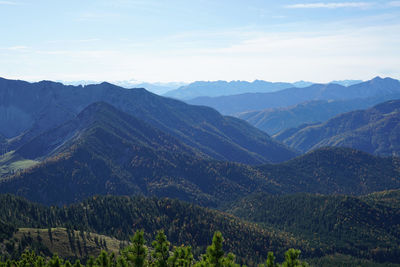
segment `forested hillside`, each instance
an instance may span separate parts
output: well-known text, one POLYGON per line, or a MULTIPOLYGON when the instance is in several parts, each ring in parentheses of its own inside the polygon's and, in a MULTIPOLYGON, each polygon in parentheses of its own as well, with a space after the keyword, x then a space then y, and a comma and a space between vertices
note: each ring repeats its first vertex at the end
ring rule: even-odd
MULTIPOLYGON (((0 180, 0 192, 17 194, 32 200, 47 204, 64 204, 82 200, 93 195, 100 194, 126 195, 139 194, 177 198, 206 206, 215 207, 255 192, 265 192, 275 194, 284 194, 300 192, 331 194, 336 193, 358 195, 384 190, 400 188, 399 160, 395 158, 380 158, 356 150, 339 148, 323 148, 282 164, 271 164, 254 167, 233 163, 210 160, 199 157, 173 138, 153 130, 139 123, 135 133, 122 125, 116 132, 112 124, 119 121, 115 119, 111 122, 105 121, 95 123, 79 134, 79 138, 68 144, 62 152, 24 171, 0 180), (145 139, 141 140, 140 124, 143 131, 148 130, 145 139), (150 141, 153 136, 159 141, 150 141)), ((35 152, 41 150, 36 148, 35 152)))
POLYGON ((360 197, 353 197, 340 195, 332 196, 301 194, 282 196, 275 196, 264 194, 255 194, 245 198, 227 208, 227 211, 237 216, 265 226, 271 226, 283 231, 291 233, 297 238, 309 240, 312 247, 317 247, 322 255, 337 253, 346 254, 381 262, 385 261, 398 262, 400 251, 398 244, 400 236, 400 190, 393 190, 360 197))
POLYGON ((356 262, 387 262, 398 263, 400 223, 400 190, 392 190, 359 197, 300 194, 283 196, 270 195, 261 193, 252 195, 224 207, 228 213, 204 208, 176 200, 136 197, 105 197, 97 196, 80 203, 62 207, 46 207, 9 195, 0 195, 0 222, 8 219, 6 225, 15 225, 4 232, 3 249, 7 248, 7 244, 12 244, 16 250, 13 255, 24 252, 20 248, 31 248, 39 252, 58 251, 48 247, 51 242, 57 247, 65 247, 63 254, 67 257, 84 258, 97 252, 102 248, 114 251, 125 245, 129 237, 138 229, 144 229, 144 238, 149 241, 154 240, 156 231, 163 229, 171 244, 177 246, 183 244, 192 248, 195 258, 202 254, 215 231, 221 231, 225 241, 224 250, 236 254, 238 262, 251 265, 264 261, 268 251, 274 251, 279 261, 284 260, 284 252, 290 248, 301 249, 303 258, 310 258, 314 262, 336 263, 347 262, 351 267, 356 262))
POLYGON ((196 206, 175 200, 137 197, 133 198, 125 197, 93 197, 84 202, 65 207, 48 207, 30 203, 25 200, 8 195, 0 195, 0 220, 7 219, 8 222, 16 227, 45 228, 54 227, 66 227, 115 237, 121 240, 127 240, 137 230, 144 229, 146 240, 152 240, 156 231, 163 229, 173 245, 179 246, 183 244, 192 246, 194 255, 198 256, 202 253, 215 231, 221 231, 226 241, 224 248, 236 254, 239 260, 250 262, 261 262, 266 256, 269 251, 274 251, 281 259, 285 250, 292 248, 302 248, 304 255, 316 255, 309 247, 306 241, 296 240, 293 236, 282 231, 271 231, 249 222, 243 221, 229 214, 196 206))
MULTIPOLYGON (((102 251, 96 254, 96 258, 92 255, 86 260, 86 266, 91 267, 106 267, 110 266, 121 267, 132 266, 139 267, 162 266, 166 267, 183 266, 193 266, 197 267, 206 266, 236 267, 245 266, 237 263, 238 260, 233 253, 224 251, 224 239, 220 231, 214 233, 211 243, 200 257, 194 258, 191 246, 173 246, 171 251, 171 245, 166 236, 163 230, 157 231, 155 239, 150 246, 146 246, 146 242, 143 230, 138 230, 131 239, 131 243, 121 244, 120 250, 117 252, 108 249, 105 242, 106 240, 102 238, 102 251)), ((10 260, 2 262, 0 258, 0 266, 42 266, 51 267, 53 266, 66 267, 76 266, 83 267, 80 259, 73 259, 72 263, 68 260, 61 258, 55 253, 51 258, 47 256, 40 251, 40 257, 33 251, 26 251, 10 260)), ((285 259, 282 264, 276 263, 276 258, 273 252, 268 252, 267 260, 265 262, 267 266, 282 266, 305 267, 310 266, 305 262, 300 260, 300 255, 301 251, 291 248, 285 252, 285 259)), ((25 243, 32 243, 32 238, 28 232, 28 237, 24 236, 25 243)), ((85 233, 81 232, 83 237, 83 241, 91 241, 91 237, 85 238, 85 233)), ((255 266, 257 262, 248 261, 251 266, 255 266)), ((38 230, 37 239, 42 238, 38 230)), ((84 248, 87 248, 86 243, 84 243, 84 248)), ((67 233, 71 236, 71 231, 67 233)), ((49 229, 50 236, 52 231, 49 229)))
POLYGON ((14 153, 26 158, 39 159, 45 157, 44 162, 0 180, 0 192, 9 192, 24 196, 29 199, 48 204, 63 204, 81 200, 93 195, 100 194, 127 195, 138 194, 174 197, 207 206, 216 206, 219 202, 229 201, 257 189, 273 193, 278 191, 276 185, 271 183, 249 166, 212 160, 173 137, 105 103, 95 103, 86 108, 77 118, 57 128, 51 130, 35 138, 14 153))
POLYGON ((268 164, 257 167, 258 170, 271 180, 277 182, 282 186, 283 192, 306 192, 326 194, 345 194, 356 195, 365 194, 390 189, 398 189, 400 186, 400 159, 391 157, 383 158, 374 156, 367 153, 347 148, 324 147, 310 152, 304 155, 284 163, 274 165, 268 164))

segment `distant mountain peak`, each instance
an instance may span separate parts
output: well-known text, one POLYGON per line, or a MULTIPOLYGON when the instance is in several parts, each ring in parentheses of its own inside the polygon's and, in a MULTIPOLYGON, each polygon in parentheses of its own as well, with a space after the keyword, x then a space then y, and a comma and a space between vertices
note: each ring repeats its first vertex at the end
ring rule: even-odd
POLYGON ((253 82, 238 80, 227 81, 221 80, 217 81, 197 81, 190 84, 168 92, 163 95, 170 97, 181 99, 191 99, 204 96, 215 97, 227 95, 233 95, 247 93, 270 92, 277 91, 289 88, 295 86, 291 83, 277 82, 271 82, 260 80, 254 80, 253 82))

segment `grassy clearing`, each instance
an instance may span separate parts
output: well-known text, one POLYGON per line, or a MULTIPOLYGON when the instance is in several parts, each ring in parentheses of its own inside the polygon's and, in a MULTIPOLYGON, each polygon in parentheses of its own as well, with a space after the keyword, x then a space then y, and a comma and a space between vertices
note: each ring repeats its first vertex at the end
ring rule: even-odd
POLYGON ((25 159, 20 156, 13 151, 12 151, 0 156, 0 178, 23 170, 33 166, 39 163, 39 161, 25 159))
POLYGON ((128 242, 121 241, 107 236, 81 231, 69 231, 65 228, 51 228, 51 235, 49 229, 21 228, 13 235, 12 240, 17 241, 15 244, 17 247, 18 242, 24 239, 40 240, 43 245, 47 247, 52 254, 57 254, 64 258, 85 258, 89 256, 98 256, 102 250, 104 250, 118 254, 121 246, 126 246, 128 242))

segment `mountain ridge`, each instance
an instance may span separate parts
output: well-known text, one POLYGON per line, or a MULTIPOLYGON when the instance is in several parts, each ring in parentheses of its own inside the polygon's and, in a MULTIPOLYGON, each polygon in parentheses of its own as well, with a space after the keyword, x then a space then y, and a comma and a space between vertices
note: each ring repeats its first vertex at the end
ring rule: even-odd
POLYGON ((231 95, 248 92, 270 92, 277 91, 295 86, 291 83, 279 82, 269 82, 260 80, 256 80, 252 82, 242 81, 197 81, 170 91, 162 95, 169 97, 186 100, 201 96, 216 96, 231 95))
POLYGON ((296 158, 280 164, 267 164, 256 167, 258 170, 274 181, 279 181, 281 185, 286 185, 284 192, 296 193, 299 192, 304 192, 324 194, 336 194, 359 195, 371 193, 375 191, 380 191, 399 188, 400 184, 400 158, 392 157, 379 157, 360 151, 354 149, 337 147, 324 147, 317 149, 296 158), (367 188, 375 188, 372 190, 367 188))
POLYGON ((272 185, 248 166, 227 162, 221 162, 210 159, 200 152, 189 147, 172 136, 157 129, 105 103, 93 103, 85 109, 74 119, 35 138, 14 153, 27 158, 43 161, 26 170, 0 180, 0 191, 18 193, 38 202, 60 204, 69 203, 86 198, 94 194, 108 194, 123 195, 140 194, 175 197, 185 200, 212 206, 222 201, 235 198, 240 194, 246 194, 250 191, 259 188, 272 192, 276 191, 272 185), (56 141, 50 143, 48 139, 56 141))
POLYGON ((289 88, 277 92, 267 93, 249 93, 236 95, 215 97, 200 97, 186 101, 187 103, 197 105, 203 105, 211 107, 226 115, 232 115, 241 112, 263 110, 269 108, 285 107, 295 105, 304 102, 314 100, 344 100, 348 99, 373 97, 400 93, 400 82, 396 79, 375 77, 371 80, 346 87, 336 84, 316 84, 303 88, 289 88))
POLYGON ((258 191, 274 194, 284 194, 302 192, 333 194, 342 193, 358 195, 375 191, 400 187, 398 160, 394 158, 378 158, 365 153, 349 149, 333 148, 320 149, 284 163, 253 166, 213 160, 182 143, 174 137, 155 128, 108 104, 101 102, 92 104, 83 111, 74 119, 37 137, 14 153, 35 160, 42 160, 41 164, 31 161, 28 169, 9 175, 0 180, 0 192, 14 193, 42 203, 61 205, 81 200, 96 194, 130 195, 135 194, 153 195, 161 197, 171 197, 207 206, 214 207, 258 191), (59 142, 46 142, 52 138, 59 142), (334 168, 340 166, 340 173, 334 168))
POLYGON ((313 100, 297 104, 293 106, 269 109, 258 111, 252 111, 235 114, 235 116, 248 122, 254 126, 266 132, 271 135, 274 135, 285 130, 298 127, 303 124, 311 124, 324 122, 340 114, 356 110, 369 108, 377 104, 394 99, 400 99, 400 93, 398 94, 394 94, 376 97, 366 98, 359 98, 347 100, 313 100))
POLYGON ((89 104, 100 101, 106 102, 125 112, 135 116, 149 124, 178 138, 188 145, 201 151, 209 156, 219 160, 228 160, 245 163, 257 164, 270 161, 272 162, 283 161, 293 157, 298 154, 284 145, 273 140, 270 136, 241 120, 222 116, 215 110, 205 107, 190 106, 180 101, 162 97, 149 92, 142 88, 128 90, 105 82, 96 85, 78 86, 65 86, 60 83, 45 81, 34 83, 0 79, 0 108, 4 108, 10 116, 0 117, 0 123, 6 127, 0 129, 2 133, 7 129, 8 138, 12 137, 9 142, 9 150, 14 150, 38 135, 67 121, 72 119, 89 104), (16 121, 18 121, 18 127, 13 128, 16 121))
POLYGON ((300 127, 279 133, 273 136, 278 140, 301 151, 307 151, 324 146, 339 146, 355 148, 372 154, 383 155, 400 155, 400 137, 399 133, 400 117, 400 100, 392 100, 378 104, 371 108, 363 110, 353 111, 339 115, 323 123, 317 124, 310 126, 304 125, 300 127))

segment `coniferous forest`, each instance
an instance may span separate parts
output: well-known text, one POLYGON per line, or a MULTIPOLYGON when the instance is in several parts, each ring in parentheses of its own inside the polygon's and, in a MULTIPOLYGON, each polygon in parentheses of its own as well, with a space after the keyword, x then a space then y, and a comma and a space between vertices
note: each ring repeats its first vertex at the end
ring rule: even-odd
MULTIPOLYGON (((358 197, 313 195, 305 194, 279 196, 256 194, 217 210, 202 207, 177 200, 140 197, 132 197, 96 196, 83 202, 61 207, 36 204, 12 195, 4 195, 0 196, 1 250, 4 260, 18 260, 32 252, 46 259, 57 253, 61 259, 87 261, 90 257, 105 256, 102 249, 116 260, 124 248, 132 244, 132 236, 139 233, 150 258, 153 242, 149 241, 158 239, 161 230, 168 238, 172 255, 175 247, 185 249, 179 252, 187 255, 189 247, 193 260, 201 262, 214 233, 218 232, 224 238, 223 249, 235 256, 230 262, 243 265, 253 266, 265 262, 270 252, 274 252, 277 262, 285 262, 287 251, 301 251, 302 259, 313 264, 347 261, 350 267, 358 261, 364 264, 381 264, 387 266, 396 263, 400 252, 398 245, 399 239, 399 191, 395 190, 358 197)), ((146 258, 150 264, 154 259, 146 258)))
MULTIPOLYGON (((90 256, 83 265, 78 258, 74 261, 64 260, 55 254, 50 258, 46 258, 39 256, 33 251, 25 251, 17 259, 0 262, 0 266, 47 266, 51 267, 56 266, 76 266, 105 267, 148 266, 241 266, 236 261, 234 253, 225 253, 223 249, 223 237, 221 233, 217 231, 213 236, 211 244, 207 248, 204 254, 201 255, 198 260, 194 260, 191 246, 174 246, 171 252, 171 245, 166 236, 162 230, 158 231, 150 247, 147 248, 143 230, 138 230, 131 238, 127 245, 121 248, 118 254, 112 253, 108 253, 103 249, 97 257, 90 256)), ((302 262, 299 258, 301 251, 290 248, 285 254, 285 261, 281 264, 275 262, 276 258, 272 252, 269 252, 265 263, 260 266, 308 266, 307 262, 302 262)))

